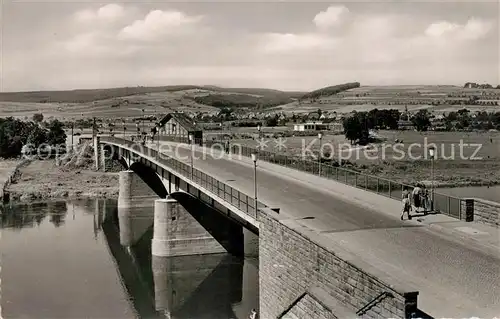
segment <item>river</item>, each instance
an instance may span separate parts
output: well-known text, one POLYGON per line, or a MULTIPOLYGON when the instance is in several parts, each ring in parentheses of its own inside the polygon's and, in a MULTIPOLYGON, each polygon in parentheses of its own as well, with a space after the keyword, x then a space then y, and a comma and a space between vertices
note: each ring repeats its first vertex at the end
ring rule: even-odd
POLYGON ((258 237, 245 231, 245 244, 253 247, 244 259, 225 254, 168 258, 151 257, 153 208, 140 209, 145 220, 140 222, 142 231, 131 229, 125 230, 123 226, 135 224, 119 222, 115 200, 80 200, 21 205, 1 208, 0 241, 1 261, 1 309, 3 318, 167 318, 211 318, 218 319, 231 318, 240 319, 247 318, 252 308, 258 309, 258 244, 258 237), (134 233, 136 239, 125 246, 123 237, 128 232, 134 233), (145 222, 152 224, 143 228, 145 222))
POLYGON ((436 191, 442 194, 448 195, 461 198, 480 198, 496 202, 500 202, 500 185, 496 185, 494 186, 470 186, 466 187, 444 188, 437 188, 436 191))

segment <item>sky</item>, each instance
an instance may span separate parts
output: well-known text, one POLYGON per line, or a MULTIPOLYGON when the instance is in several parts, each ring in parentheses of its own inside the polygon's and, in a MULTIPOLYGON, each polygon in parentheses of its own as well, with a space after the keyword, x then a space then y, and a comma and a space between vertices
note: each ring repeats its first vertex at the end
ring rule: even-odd
POLYGON ((308 91, 326 86, 355 81, 365 85, 462 85, 467 82, 499 84, 499 5, 497 1, 373 1, 341 2, 331 1, 311 2, 284 0, 271 2, 243 1, 151 1, 145 2, 39 1, 0 0, 1 55, 0 72, 0 91, 62 90, 84 88, 103 88, 127 86, 152 86, 185 84, 236 87, 261 87, 288 90, 308 91))

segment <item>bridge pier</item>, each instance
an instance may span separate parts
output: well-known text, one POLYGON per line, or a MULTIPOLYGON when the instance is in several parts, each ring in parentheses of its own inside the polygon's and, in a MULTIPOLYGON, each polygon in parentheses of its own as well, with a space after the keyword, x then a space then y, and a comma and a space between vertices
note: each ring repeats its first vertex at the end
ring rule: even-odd
POLYGON ((129 246, 135 243, 147 230, 151 225, 153 218, 152 210, 153 206, 153 201, 158 197, 149 187, 134 171, 129 170, 119 172, 119 184, 118 209, 120 236, 120 243, 124 246, 129 246))
POLYGON ((98 170, 100 169, 101 170, 104 172, 106 172, 106 158, 107 158, 105 149, 105 145, 103 144, 100 145, 99 154, 100 154, 99 158, 100 162, 98 170))
POLYGON ((100 137, 98 136, 94 136, 93 141, 94 156, 95 170, 98 172, 101 164, 100 157, 101 157, 100 148, 102 147, 100 143, 100 137))
POLYGON ((152 255, 156 256, 165 257, 196 255, 226 253, 226 249, 180 204, 177 200, 170 198, 165 199, 159 199, 155 201, 154 220, 154 231, 152 243, 152 255))

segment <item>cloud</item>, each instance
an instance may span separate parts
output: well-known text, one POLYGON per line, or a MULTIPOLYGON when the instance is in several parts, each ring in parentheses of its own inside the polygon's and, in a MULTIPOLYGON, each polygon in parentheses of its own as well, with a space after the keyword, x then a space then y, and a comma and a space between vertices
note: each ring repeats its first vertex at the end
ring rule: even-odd
POLYGON ((263 36, 262 42, 260 43, 262 51, 270 53, 283 52, 293 53, 294 51, 301 50, 311 50, 325 48, 332 44, 333 39, 316 34, 296 34, 288 33, 284 34, 280 33, 268 33, 263 36))
POLYGON ((463 36, 468 39, 479 39, 484 37, 491 31, 493 27, 493 23, 490 21, 484 21, 480 19, 472 18, 470 18, 464 27, 464 31, 463 36))
POLYGON ((430 37, 444 37, 449 36, 469 40, 476 40, 485 37, 491 30, 493 26, 492 22, 479 19, 475 18, 470 18, 465 25, 458 24, 447 21, 441 21, 430 24, 425 31, 425 34, 430 37))
POLYGON ((81 23, 75 23, 75 15, 67 16, 65 11, 56 6, 50 11, 54 15, 34 17, 58 23, 49 24, 36 21, 41 28, 34 30, 26 28, 32 16, 19 19, 20 11, 14 15, 5 14, 3 18, 12 17, 7 25, 2 52, 5 67, 2 71, 2 79, 5 90, 35 90, 44 87, 49 88, 109 87, 127 85, 206 84, 215 83, 234 86, 266 86, 281 89, 310 89, 350 81, 358 81, 365 85, 418 83, 429 84, 458 84, 472 81, 498 82, 498 41, 495 37, 498 32, 487 15, 476 14, 476 18, 457 22, 452 19, 458 12, 444 12, 438 19, 432 20, 437 11, 426 14, 418 10, 407 14, 373 10, 356 12, 354 7, 323 7, 305 17, 295 4, 282 11, 283 16, 293 15, 289 21, 276 19, 276 11, 263 11, 243 19, 223 7, 195 14, 150 3, 145 11, 139 15, 139 9, 129 5, 108 5, 77 13, 81 23), (488 41, 474 41, 485 37, 488 41), (34 39, 27 42, 25 36, 34 39), (65 16, 69 21, 63 25, 65 16))
POLYGON ((119 36, 122 39, 151 40, 166 35, 173 35, 187 31, 192 26, 196 24, 201 20, 202 16, 189 16, 182 12, 178 11, 169 11, 155 10, 148 13, 145 18, 141 20, 137 20, 131 24, 125 27, 120 31, 119 36))
POLYGON ((103 6, 96 10, 92 10, 88 9, 79 11, 75 14, 75 19, 79 22, 85 22, 106 21, 113 21, 119 19, 125 15, 125 11, 124 7, 118 4, 108 4, 103 6))
POLYGON ((345 20, 349 13, 349 9, 344 6, 329 6, 326 11, 321 11, 314 17, 313 21, 316 26, 321 29, 326 29, 334 26, 338 26, 340 24, 345 20))
POLYGON ((433 23, 426 29, 425 34, 431 37, 439 37, 448 33, 453 32, 460 28, 461 27, 457 24, 451 23, 447 21, 439 21, 441 22, 437 22, 433 23))
POLYGON ((475 19, 471 19, 463 25, 442 21, 430 25, 410 23, 411 17, 405 14, 383 13, 369 13, 357 14, 351 13, 346 9, 331 7, 325 11, 320 12, 312 20, 312 24, 322 27, 311 33, 261 33, 261 40, 258 44, 261 50, 257 51, 262 56, 259 61, 266 61, 265 56, 270 61, 269 65, 289 66, 290 68, 333 69, 349 66, 354 69, 405 69, 412 65, 419 65, 424 67, 439 65, 444 68, 455 63, 470 63, 471 56, 480 61, 480 56, 489 58, 489 54, 478 46, 471 46, 467 42, 487 35, 491 28, 491 22, 475 19), (336 30, 325 32, 324 27, 332 26, 339 22, 338 16, 349 12, 349 21, 341 26, 342 34, 336 30))

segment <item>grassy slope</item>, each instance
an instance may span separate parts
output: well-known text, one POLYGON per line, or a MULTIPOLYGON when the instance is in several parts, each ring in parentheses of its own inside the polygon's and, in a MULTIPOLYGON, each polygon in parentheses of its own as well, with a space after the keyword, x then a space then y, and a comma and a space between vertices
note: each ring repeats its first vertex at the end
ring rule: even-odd
MULTIPOLYGON (((218 111, 216 107, 195 102, 192 97, 212 95, 230 100, 239 99, 246 102, 297 99, 303 96, 304 92, 284 92, 276 90, 259 88, 224 88, 213 86, 163 86, 161 87, 143 87, 88 90, 32 92, 0 93, 0 116, 31 117, 34 113, 41 112, 47 117, 64 118, 76 118, 92 116, 107 118, 134 117, 141 116, 144 108, 146 114, 165 113, 175 110, 204 112, 211 111, 218 111), (37 103, 49 100, 53 102, 47 103, 37 103), (76 103, 71 103, 67 101, 84 101, 76 103)), ((287 112, 310 112, 319 108, 325 111, 335 111, 339 113, 347 113, 354 110, 365 111, 375 108, 382 109, 396 108, 402 110, 407 106, 409 110, 416 110, 426 108, 439 112, 447 112, 464 108, 459 105, 430 105, 431 101, 446 100, 448 93, 457 96, 479 94, 484 91, 493 96, 497 94, 500 100, 500 90, 465 89, 454 86, 364 86, 359 88, 352 89, 333 95, 299 101, 295 101, 267 110, 275 110, 287 112)), ((500 106, 471 106, 466 107, 472 110, 500 111, 500 106)))
POLYGON ((143 108, 146 115, 169 112, 174 110, 181 111, 198 111, 203 112, 219 110, 209 105, 200 104, 193 100, 194 96, 214 95, 231 101, 235 99, 247 103, 258 99, 266 101, 282 100, 300 96, 303 92, 284 92, 270 89, 252 88, 223 88, 211 86, 165 86, 163 87, 143 87, 88 90, 58 91, 0 93, 0 116, 13 116, 21 118, 27 117, 31 118, 34 113, 42 112, 46 118, 52 117, 57 118, 76 118, 94 116, 106 118, 121 117, 134 117, 141 116, 143 108))
POLYGON ((67 91, 43 91, 21 92, 10 92, 0 93, 0 101, 20 102, 43 103, 58 103, 81 103, 119 97, 158 92, 173 92, 183 90, 201 88, 198 86, 189 86, 173 86, 151 87, 128 87, 120 88, 98 89, 73 90, 67 91))
POLYGON ((201 89, 202 90, 208 90, 216 92, 226 92, 247 94, 264 96, 275 95, 280 95, 298 97, 305 93, 301 92, 285 92, 276 90, 259 88, 225 88, 213 86, 179 85, 177 86, 141 87, 131 87, 100 89, 89 89, 62 91, 43 91, 21 92, 0 92, 0 101, 35 103, 82 103, 121 97, 151 93, 157 93, 172 92, 201 89))

